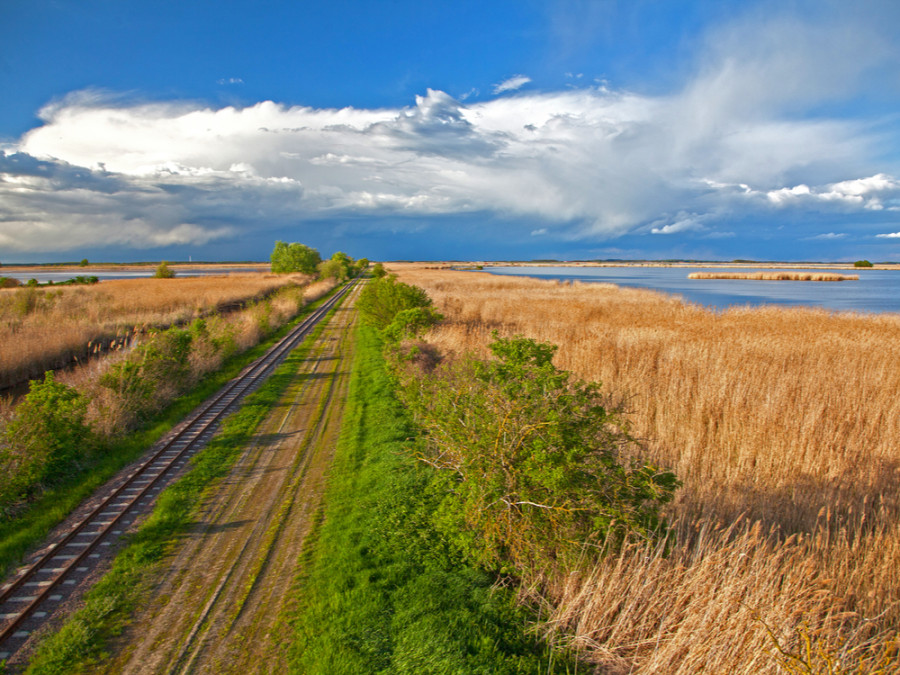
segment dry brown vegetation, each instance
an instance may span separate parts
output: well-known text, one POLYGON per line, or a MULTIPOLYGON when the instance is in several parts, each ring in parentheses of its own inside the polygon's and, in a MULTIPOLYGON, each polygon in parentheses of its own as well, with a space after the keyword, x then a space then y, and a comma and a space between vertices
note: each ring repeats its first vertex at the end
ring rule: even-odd
POLYGON ((705 280, 716 279, 729 279, 775 281, 834 281, 859 280, 859 275, 846 275, 831 273, 799 272, 750 272, 746 273, 728 272, 695 272, 688 275, 689 279, 705 280))
POLYGON ((551 570, 533 594, 544 602, 547 634, 579 645, 608 673, 794 673, 900 672, 895 651, 900 622, 900 396, 900 316, 835 313, 813 309, 735 308, 719 313, 655 292, 603 284, 564 283, 392 265, 402 281, 424 287, 447 318, 427 339, 448 354, 473 351, 485 357, 492 329, 504 335, 519 334, 560 345, 555 364, 589 380, 600 380, 611 396, 628 401, 633 433, 646 440, 645 458, 674 469, 685 484, 669 511, 677 541, 670 549, 638 542, 584 571, 551 570))
POLYGON ((121 341, 137 331, 152 327, 157 328, 185 322, 215 312, 234 308, 249 301, 263 297, 286 285, 309 281, 305 277, 254 273, 185 278, 112 280, 91 286, 74 286, 55 288, 24 288, 0 290, 0 389, 40 376, 47 369, 60 367, 72 361, 73 357, 83 358, 117 340, 121 341))

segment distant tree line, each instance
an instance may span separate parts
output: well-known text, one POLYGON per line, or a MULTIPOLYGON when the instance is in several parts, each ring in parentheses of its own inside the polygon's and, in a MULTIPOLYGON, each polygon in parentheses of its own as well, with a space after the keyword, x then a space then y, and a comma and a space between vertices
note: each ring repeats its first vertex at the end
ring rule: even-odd
POLYGON ((272 272, 281 274, 287 273, 317 274, 321 279, 332 278, 339 280, 350 278, 355 276, 368 267, 369 262, 365 257, 356 260, 341 251, 335 252, 328 260, 323 260, 319 252, 315 249, 300 243, 288 243, 281 241, 276 242, 270 258, 272 272))

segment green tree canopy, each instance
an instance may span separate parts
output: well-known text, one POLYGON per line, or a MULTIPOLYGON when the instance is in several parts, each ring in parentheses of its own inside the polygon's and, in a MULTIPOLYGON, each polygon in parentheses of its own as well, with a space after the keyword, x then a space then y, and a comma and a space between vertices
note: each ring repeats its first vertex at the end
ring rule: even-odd
POLYGON ((300 243, 286 243, 282 241, 277 241, 270 257, 271 263, 271 269, 273 273, 296 273, 313 274, 317 272, 317 267, 321 261, 321 256, 317 250, 300 243))

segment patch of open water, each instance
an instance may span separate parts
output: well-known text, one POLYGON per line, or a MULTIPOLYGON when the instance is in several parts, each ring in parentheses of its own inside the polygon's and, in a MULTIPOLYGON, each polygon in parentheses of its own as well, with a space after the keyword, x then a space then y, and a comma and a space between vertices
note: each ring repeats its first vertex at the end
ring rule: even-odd
POLYGON ((680 296, 687 301, 718 309, 739 306, 779 305, 820 307, 831 310, 867 312, 900 312, 900 271, 888 270, 856 269, 839 273, 860 275, 858 281, 822 282, 796 281, 720 280, 690 280, 687 275, 693 272, 771 272, 791 269, 745 268, 730 270, 707 267, 688 268, 684 267, 536 267, 516 266, 512 267, 486 267, 484 271, 494 274, 612 284, 652 289, 680 296))

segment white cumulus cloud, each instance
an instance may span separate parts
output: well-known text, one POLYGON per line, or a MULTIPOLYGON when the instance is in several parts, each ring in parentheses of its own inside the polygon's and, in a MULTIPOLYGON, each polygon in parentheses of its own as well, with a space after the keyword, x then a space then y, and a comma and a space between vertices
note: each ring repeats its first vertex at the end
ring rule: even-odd
MULTIPOLYGON (((396 218, 387 231, 422 226, 414 219, 471 214, 504 221, 512 235, 604 240, 630 233, 725 237, 740 229, 729 221, 726 233, 714 225, 736 213, 770 221, 795 209, 871 215, 900 208, 900 169, 879 163, 885 138, 873 134, 871 121, 819 115, 806 119, 797 112, 838 99, 890 52, 890 46, 858 28, 769 17, 713 32, 693 74, 674 91, 654 95, 604 86, 508 96, 468 103, 431 88, 406 107, 321 109, 264 101, 245 107, 212 107, 189 103, 133 103, 96 91, 71 94, 40 111, 43 123, 0 152, 0 240, 7 249, 28 251, 45 250, 49 240, 61 249, 102 241, 138 247, 218 241, 266 227, 309 221, 362 223, 365 217, 396 218)), ((520 74, 495 86, 496 94, 520 90, 530 79, 520 74)))

